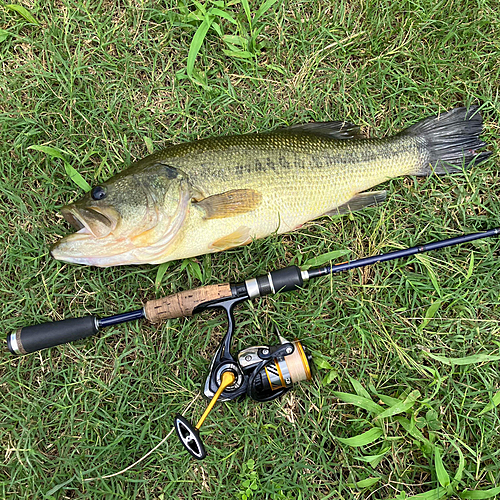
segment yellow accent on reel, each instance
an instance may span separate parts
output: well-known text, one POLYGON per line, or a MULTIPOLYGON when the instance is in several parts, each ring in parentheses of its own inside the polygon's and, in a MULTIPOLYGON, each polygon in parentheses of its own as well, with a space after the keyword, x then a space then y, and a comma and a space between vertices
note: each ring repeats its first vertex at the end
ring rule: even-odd
POLYGON ((198 422, 195 427, 198 431, 205 420, 215 404, 218 399, 224 390, 235 382, 236 378, 233 372, 228 370, 222 373, 221 384, 209 404, 207 408, 198 422))

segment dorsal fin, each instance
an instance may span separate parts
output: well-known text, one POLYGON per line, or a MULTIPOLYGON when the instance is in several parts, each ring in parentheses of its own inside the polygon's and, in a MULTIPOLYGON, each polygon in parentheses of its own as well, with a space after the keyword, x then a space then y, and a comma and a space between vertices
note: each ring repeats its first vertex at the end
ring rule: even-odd
POLYGON ((347 139, 359 139, 363 137, 358 126, 349 122, 337 121, 330 122, 315 122, 290 126, 276 130, 276 132, 286 132, 303 133, 344 140, 347 139))

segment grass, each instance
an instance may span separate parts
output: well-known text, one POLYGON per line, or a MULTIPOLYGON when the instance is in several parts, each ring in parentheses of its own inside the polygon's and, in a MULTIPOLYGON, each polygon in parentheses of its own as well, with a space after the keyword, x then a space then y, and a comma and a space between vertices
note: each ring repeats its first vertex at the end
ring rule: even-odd
MULTIPOLYGON (((139 302, 199 285, 241 280, 334 250, 349 249, 352 259, 499 225, 499 135, 500 27, 495 0, 400 1, 279 1, 256 14, 265 2, 206 2, 213 18, 205 35, 199 29, 206 16, 195 2, 23 0, 22 4, 35 19, 0 2, 0 188, 3 194, 0 206, 2 329, 6 334, 21 326, 91 313, 104 316, 136 308, 139 302), (196 259, 200 268, 176 262, 168 267, 157 287, 158 266, 99 269, 63 264, 50 259, 48 245, 69 231, 56 210, 83 192, 68 176, 67 165, 76 169, 91 186, 110 177, 128 163, 166 145, 214 135, 260 131, 302 122, 345 119, 360 124, 367 136, 387 136, 432 113, 467 104, 480 104, 485 121, 484 137, 495 153, 486 164, 453 177, 421 179, 397 179, 386 183, 389 194, 386 204, 350 216, 314 221, 295 234, 265 238, 246 247, 196 259), (188 52, 197 33, 199 48, 188 71, 188 52), (64 157, 50 154, 30 146, 48 146, 64 157)), ((0 496, 7 499, 128 498, 294 498, 495 498, 500 480, 499 400, 500 288, 498 281, 499 242, 491 239, 312 282, 303 291, 246 303, 236 312, 240 327, 236 348, 277 342, 276 332, 301 339, 318 364, 314 381, 300 385, 281 400, 263 405, 246 400, 217 406, 202 431, 210 456, 203 462, 192 462, 173 436, 130 471, 105 479, 95 479, 121 471, 153 449, 170 432, 173 415, 190 407, 187 416, 196 421, 206 404, 199 394, 205 371, 224 330, 223 318, 213 313, 153 326, 143 322, 114 327, 84 341, 16 359, 6 352, 0 361, 2 466, 0 496)))

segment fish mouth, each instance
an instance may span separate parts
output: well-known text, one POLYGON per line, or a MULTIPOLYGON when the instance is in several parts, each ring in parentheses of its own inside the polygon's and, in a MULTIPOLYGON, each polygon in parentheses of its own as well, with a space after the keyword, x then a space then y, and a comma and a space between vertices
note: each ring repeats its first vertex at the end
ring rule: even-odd
POLYGON ((78 208, 72 204, 61 209, 61 213, 66 221, 76 230, 78 234, 83 234, 95 238, 103 238, 109 235, 116 227, 118 220, 118 215, 115 210, 108 208, 87 207, 78 208))
POLYGON ((131 264, 162 263, 175 247, 172 243, 183 233, 181 229, 189 211, 191 193, 186 184, 181 184, 179 190, 179 200, 173 214, 164 216, 157 208, 139 214, 142 218, 127 217, 127 208, 120 211, 111 206, 90 206, 77 203, 62 207, 61 212, 67 222, 75 228, 78 232, 66 236, 52 245, 50 252, 54 259, 70 263, 106 267, 131 264))

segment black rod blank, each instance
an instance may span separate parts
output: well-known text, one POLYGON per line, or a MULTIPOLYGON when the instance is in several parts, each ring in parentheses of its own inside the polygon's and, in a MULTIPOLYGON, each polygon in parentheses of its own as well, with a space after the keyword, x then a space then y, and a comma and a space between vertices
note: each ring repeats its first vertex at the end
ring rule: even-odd
POLYGON ((137 310, 116 315, 100 319, 97 320, 98 326, 100 328, 111 326, 130 321, 145 318, 144 308, 137 310))
POLYGON ((500 235, 500 228, 496 228, 483 232, 473 233, 435 242, 433 242, 418 246, 360 259, 335 265, 331 265, 312 269, 308 271, 310 279, 365 266, 406 257, 420 253, 443 248, 450 246, 461 244, 479 239, 500 235))

